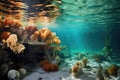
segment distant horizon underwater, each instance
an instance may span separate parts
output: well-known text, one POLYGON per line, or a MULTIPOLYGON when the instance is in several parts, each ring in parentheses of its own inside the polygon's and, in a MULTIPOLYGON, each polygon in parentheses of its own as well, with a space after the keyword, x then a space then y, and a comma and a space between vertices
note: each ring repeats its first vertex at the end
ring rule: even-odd
POLYGON ((105 45, 106 37, 108 33, 107 34, 106 29, 108 26, 111 30, 109 34, 111 35, 111 39, 110 44, 112 51, 115 55, 120 55, 120 44, 119 46, 120 42, 119 43, 120 39, 120 29, 119 24, 115 25, 111 24, 112 25, 102 24, 98 24, 94 23, 90 24, 86 24, 86 22, 84 25, 84 21, 81 25, 81 23, 76 23, 70 24, 72 23, 67 24, 67 22, 63 22, 65 23, 58 23, 56 28, 56 26, 54 27, 50 27, 50 29, 58 35, 61 41, 61 45, 66 46, 68 47, 69 51, 73 51, 73 52, 75 51, 80 52, 78 51, 85 52, 98 52, 102 51, 102 50, 105 45), (66 25, 63 24, 66 23, 66 25))

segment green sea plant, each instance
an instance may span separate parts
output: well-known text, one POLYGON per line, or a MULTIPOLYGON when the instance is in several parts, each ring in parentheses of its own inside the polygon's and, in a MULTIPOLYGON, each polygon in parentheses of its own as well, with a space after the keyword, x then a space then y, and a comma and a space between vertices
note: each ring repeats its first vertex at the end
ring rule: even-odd
POLYGON ((110 35, 111 28, 110 27, 106 27, 106 34, 107 32, 106 36, 105 45, 103 49, 102 48, 103 55, 107 57, 108 58, 111 54, 112 50, 110 46, 111 44, 111 33, 110 35))
POLYGON ((119 66, 115 64, 112 64, 111 66, 107 68, 108 73, 113 76, 117 76, 118 74, 119 66))
POLYGON ((106 80, 104 76, 104 72, 103 68, 99 63, 96 73, 96 80, 106 80))
POLYGON ((82 63, 84 68, 87 67, 88 60, 85 56, 82 60, 82 63))

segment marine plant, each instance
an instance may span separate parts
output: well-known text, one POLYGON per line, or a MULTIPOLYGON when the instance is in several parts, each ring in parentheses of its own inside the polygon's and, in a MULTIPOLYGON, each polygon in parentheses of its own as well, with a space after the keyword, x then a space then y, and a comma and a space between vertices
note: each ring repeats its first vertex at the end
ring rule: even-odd
POLYGON ((4 39, 5 40, 10 36, 11 32, 7 31, 5 31, 1 33, 0 36, 0 41, 2 41, 4 39))
POLYGON ((16 34, 11 34, 8 38, 8 39, 3 41, 4 44, 7 44, 7 48, 8 46, 14 53, 18 53, 18 54, 22 52, 23 50, 24 52, 25 46, 24 45, 18 42, 18 39, 16 34))
POLYGON ((112 64, 111 66, 107 68, 108 73, 112 76, 117 76, 118 74, 119 66, 115 64, 112 64))
POLYGON ((99 65, 96 72, 96 80, 105 80, 104 76, 103 67, 100 65, 99 65))
POLYGON ((87 67, 88 60, 85 56, 82 60, 83 66, 84 68, 87 67))
POLYGON ((75 78, 78 78, 83 72, 82 67, 82 63, 80 62, 76 62, 75 65, 74 64, 71 70, 72 73, 75 78))
POLYGON ((44 62, 43 60, 40 64, 40 66, 44 71, 49 72, 54 72, 59 70, 59 66, 56 64, 54 64, 46 60, 44 62))
POLYGON ((106 33, 105 45, 102 50, 104 56, 106 56, 106 58, 110 57, 112 51, 111 46, 111 33, 110 35, 111 28, 110 27, 106 27, 106 31, 107 35, 106 33))

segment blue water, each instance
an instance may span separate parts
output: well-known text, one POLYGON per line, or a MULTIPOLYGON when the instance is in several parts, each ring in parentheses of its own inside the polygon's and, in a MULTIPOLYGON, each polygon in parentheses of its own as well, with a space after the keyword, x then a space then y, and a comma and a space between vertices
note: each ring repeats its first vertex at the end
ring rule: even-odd
MULTIPOLYGON (((99 51, 98 52, 102 51, 102 50, 105 45, 105 41, 107 33, 106 31, 106 27, 102 25, 99 25, 95 23, 96 24, 91 24, 77 23, 73 23, 65 24, 65 22, 60 23, 61 22, 55 23, 58 25, 54 27, 48 27, 54 32, 56 32, 62 43, 60 44, 64 46, 64 45, 68 45, 67 46, 70 51, 97 51, 95 52, 99 51)), ((117 54, 119 54, 120 52, 120 44, 119 46, 120 42, 120 27, 116 26, 113 26, 109 25, 109 26, 111 29, 110 36, 111 34, 111 42, 110 46, 111 44, 112 53, 117 54)))

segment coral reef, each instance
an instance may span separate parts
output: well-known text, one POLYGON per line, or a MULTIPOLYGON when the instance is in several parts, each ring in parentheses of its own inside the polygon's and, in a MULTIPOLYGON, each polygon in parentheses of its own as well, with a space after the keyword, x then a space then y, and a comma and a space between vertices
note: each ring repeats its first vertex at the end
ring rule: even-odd
POLYGON ((54 60, 56 55, 56 52, 61 50, 60 44, 61 42, 59 38, 58 39, 58 35, 57 37, 55 33, 50 31, 49 29, 45 27, 46 28, 43 28, 39 30, 34 32, 30 37, 31 41, 41 42, 45 44, 45 50, 44 48, 45 52, 45 53, 49 60, 50 61, 54 60))
POLYGON ((107 70, 109 74, 113 76, 117 76, 118 74, 119 66, 118 66, 114 64, 110 66, 107 70))
POLYGON ((43 70, 47 72, 54 72, 59 70, 59 66, 56 64, 50 63, 49 61, 45 60, 46 61, 42 61, 40 64, 40 68, 41 66, 43 70))
POLYGON ((58 65, 60 62, 60 57, 57 56, 57 52, 61 50, 61 46, 60 45, 61 41, 60 40, 56 34, 57 33, 55 33, 51 31, 47 28, 42 28, 38 30, 37 27, 38 26, 33 25, 32 26, 30 22, 29 25, 25 27, 23 27, 23 24, 19 21, 13 18, 13 17, 1 18, 0 16, 0 41, 1 43, 0 48, 1 46, 5 48, 3 51, 6 51, 7 55, 7 58, 3 57, 3 54, 0 53, 0 73, 0 77, 2 80, 1 75, 2 77, 5 76, 5 78, 8 71, 8 78, 11 79, 15 79, 19 77, 17 72, 14 70, 18 70, 21 76, 26 74, 26 70, 24 69, 20 69, 19 65, 25 65, 31 63, 37 64, 37 62, 39 62, 44 58, 49 60, 44 62, 43 61, 44 65, 41 61, 42 66, 41 66, 43 70, 45 70, 47 72, 54 72, 59 70, 59 66, 58 65), (52 63, 53 59, 55 62, 56 63, 52 63), (12 69, 14 71, 9 71, 12 69), (22 53, 24 54, 19 54, 22 53), (34 49, 33 47, 34 45, 34 49))
POLYGON ((83 73, 82 67, 82 63, 81 62, 77 62, 76 64, 75 62, 75 66, 74 64, 71 70, 71 72, 72 72, 74 77, 77 78, 83 73))
POLYGON ((20 39, 23 27, 21 22, 20 21, 15 19, 11 17, 9 17, 7 18, 1 19, 2 23, 1 21, 0 34, 0 38, 1 42, 3 39, 7 39, 8 38, 10 34, 16 34, 20 39))

